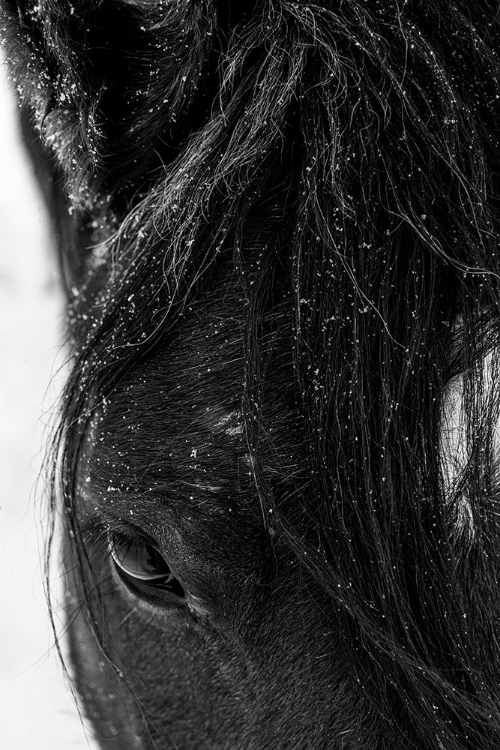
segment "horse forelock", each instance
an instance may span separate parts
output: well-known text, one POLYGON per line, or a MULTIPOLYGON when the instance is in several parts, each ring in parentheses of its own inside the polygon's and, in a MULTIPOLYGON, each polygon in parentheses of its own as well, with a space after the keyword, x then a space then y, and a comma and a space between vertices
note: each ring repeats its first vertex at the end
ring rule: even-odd
MULTIPOLYGON (((175 377, 157 353, 177 345, 179 367, 193 383, 217 336, 202 310, 218 301, 217 316, 232 321, 239 354, 229 355, 207 411, 196 414, 202 445, 238 443, 253 484, 258 513, 270 541, 289 550, 340 615, 343 638, 349 643, 353 681, 380 721, 380 737, 392 737, 387 716, 396 712, 415 746, 459 748, 461 733, 486 744, 499 730, 496 691, 498 656, 483 644, 494 643, 499 611, 496 440, 492 424, 498 412, 499 390, 483 372, 485 355, 494 374, 498 339, 498 211, 499 33, 493 3, 426 3, 365 2, 317 3, 263 2, 219 32, 215 3, 116 3, 74 4, 77 20, 58 3, 23 3, 24 29, 45 64, 32 75, 46 84, 38 118, 74 186, 85 180, 91 195, 109 194, 110 230, 72 307, 76 346, 75 364, 65 395, 63 475, 76 477, 93 409, 126 393, 139 404, 141 367, 154 360, 159 379, 175 377), (83 80, 112 12, 119 21, 120 36, 91 67, 95 79, 83 80), (109 65, 118 43, 125 58, 133 37, 145 53, 125 73, 109 65), (191 339, 198 324, 206 337, 194 368, 176 336, 183 329, 191 339), (298 456, 288 456, 290 426, 303 437, 298 456), (40 50, 40 28, 53 45, 40 50), (73 54, 78 37, 82 59, 73 54), (449 395, 458 381, 460 397, 449 395), (105 70, 112 85, 98 79, 105 70), (288 481, 275 482, 280 469, 288 481)), ((191 483, 220 488, 222 468, 207 479, 197 475, 191 483)), ((194 444, 175 458, 187 474, 194 444)), ((75 508, 75 479, 66 486, 68 508, 75 508)))

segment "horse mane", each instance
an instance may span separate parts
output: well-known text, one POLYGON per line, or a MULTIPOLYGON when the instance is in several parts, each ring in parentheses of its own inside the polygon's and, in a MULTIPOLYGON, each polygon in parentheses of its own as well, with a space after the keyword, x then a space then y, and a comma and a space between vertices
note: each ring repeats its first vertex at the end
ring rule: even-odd
MULTIPOLYGON (((72 221, 85 223, 98 213, 104 229, 98 249, 106 263, 89 254, 86 281, 79 286, 70 310, 76 347, 55 447, 71 524, 77 469, 93 410, 112 394, 120 380, 169 336, 186 310, 228 262, 237 270, 244 296, 245 384, 241 410, 264 520, 327 594, 340 624, 346 660, 378 724, 397 747, 496 748, 500 734, 498 629, 500 610, 499 475, 495 455, 495 423, 499 415, 499 212, 500 32, 495 3, 482 1, 319 0, 315 3, 266 0, 243 4, 237 15, 209 0, 190 2, 94 2, 75 16, 52 1, 43 8, 46 38, 57 40, 59 59, 30 75, 46 87, 26 86, 39 127, 64 168, 74 201, 72 221), (267 440, 262 320, 275 309, 276 289, 289 314, 289 352, 296 410, 304 430, 306 451, 294 513, 266 479, 257 447, 267 440), (447 424, 446 398, 457 382, 461 394, 463 457, 452 482, 447 482, 442 458, 447 424), (100 46, 112 17, 117 36, 100 46), (260 236, 256 227, 267 216, 270 224, 260 236)), ((32 32, 25 32, 33 51, 43 42, 32 32)))

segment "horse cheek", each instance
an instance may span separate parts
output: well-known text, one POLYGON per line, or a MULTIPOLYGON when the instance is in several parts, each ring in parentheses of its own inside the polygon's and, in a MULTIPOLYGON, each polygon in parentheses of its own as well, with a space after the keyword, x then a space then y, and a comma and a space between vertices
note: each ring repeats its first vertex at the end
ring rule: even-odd
POLYGON ((68 558, 66 554, 65 563, 68 585, 65 599, 66 627, 72 681, 85 715, 92 725, 93 735, 103 749, 138 750, 144 747, 140 737, 137 705, 122 678, 122 674, 114 663, 111 654, 105 654, 100 641, 105 639, 105 634, 97 634, 90 622, 96 614, 95 606, 97 598, 92 603, 92 616, 84 604, 83 584, 73 565, 68 565, 68 558))

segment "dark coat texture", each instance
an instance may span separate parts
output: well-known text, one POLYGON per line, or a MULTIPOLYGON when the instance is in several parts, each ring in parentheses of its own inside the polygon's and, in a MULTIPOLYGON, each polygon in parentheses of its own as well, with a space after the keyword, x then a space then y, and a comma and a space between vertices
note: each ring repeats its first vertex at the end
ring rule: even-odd
POLYGON ((26 140, 51 212, 67 294, 71 367, 50 456, 52 503, 63 522, 69 669, 102 748, 155 750, 497 750, 500 746, 500 527, 499 420, 500 34, 498 3, 484 0, 233 0, 1 0, 2 30, 8 62, 23 105, 26 140))

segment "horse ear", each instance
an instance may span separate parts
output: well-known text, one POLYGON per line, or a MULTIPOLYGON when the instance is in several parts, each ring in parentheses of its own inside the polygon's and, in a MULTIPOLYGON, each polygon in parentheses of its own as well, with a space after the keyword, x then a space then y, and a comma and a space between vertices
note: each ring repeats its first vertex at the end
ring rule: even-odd
POLYGON ((37 130, 33 124, 33 117, 26 107, 21 107, 19 111, 19 123, 23 144, 30 158, 34 175, 48 213, 54 238, 54 245, 63 286, 69 296, 72 289, 81 285, 84 275, 86 259, 81 243, 76 242, 81 232, 74 211, 72 211, 65 187, 65 178, 53 155, 43 143, 37 130))

